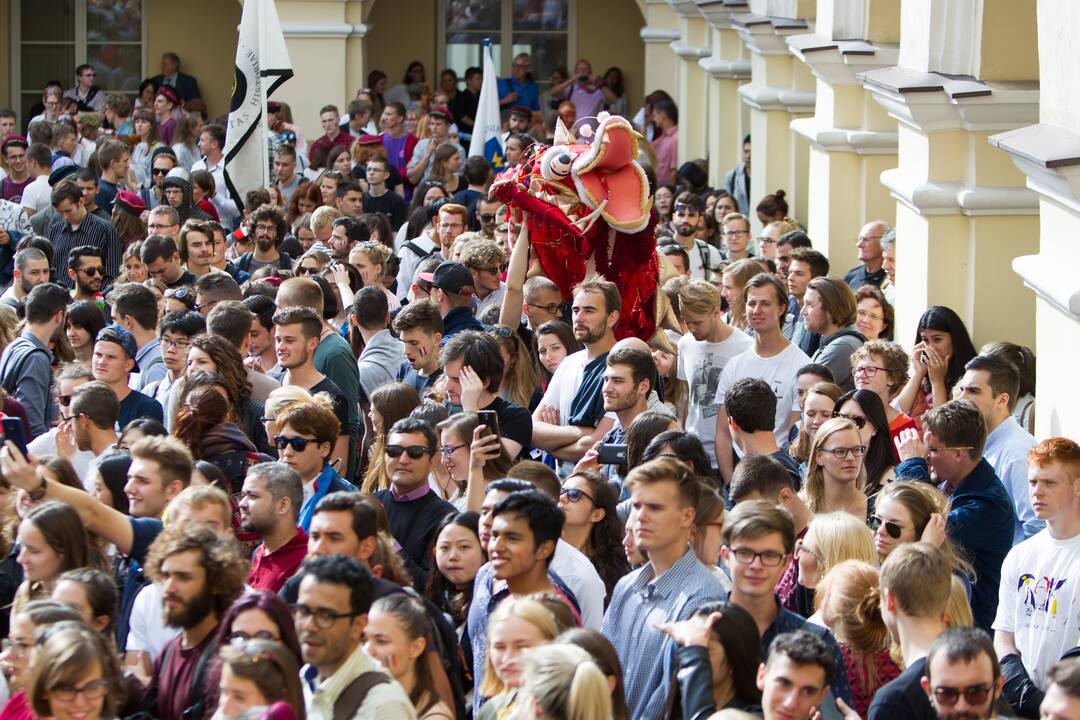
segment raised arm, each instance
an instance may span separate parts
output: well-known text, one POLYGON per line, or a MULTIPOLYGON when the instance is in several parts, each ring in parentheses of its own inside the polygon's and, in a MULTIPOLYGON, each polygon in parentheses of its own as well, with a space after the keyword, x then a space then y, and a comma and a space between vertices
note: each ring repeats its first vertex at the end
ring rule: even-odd
POLYGON ((527 224, 522 222, 521 230, 510 257, 505 284, 506 288, 500 312, 499 324, 514 328, 519 326, 524 303, 524 291, 523 286, 527 275, 530 250, 529 233, 527 224))

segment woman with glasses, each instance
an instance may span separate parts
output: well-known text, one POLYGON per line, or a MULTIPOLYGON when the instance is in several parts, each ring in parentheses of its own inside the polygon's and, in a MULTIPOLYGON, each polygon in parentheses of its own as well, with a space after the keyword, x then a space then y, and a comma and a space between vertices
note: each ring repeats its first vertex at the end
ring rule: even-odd
POLYGON ((10 616, 10 631, 3 643, 3 651, 0 655, 0 669, 3 673, 10 696, 0 713, 0 717, 12 720, 32 720, 36 717, 29 707, 27 689, 37 663, 33 663, 37 631, 54 623, 82 621, 78 611, 69 605, 46 599, 29 602, 19 613, 12 612, 10 616))
POLYGON ((757 253, 776 261, 778 257, 778 239, 786 233, 801 230, 800 226, 791 218, 786 218, 768 223, 763 229, 761 235, 757 239, 757 253))
POLYGON ((625 530, 617 512, 617 492, 607 480, 596 473, 585 471, 576 471, 566 479, 561 488, 558 503, 566 515, 561 538, 590 559, 604 583, 607 591, 606 599, 610 600, 615 584, 630 571, 630 567, 621 548, 625 530))
POLYGON ((877 555, 872 534, 865 521, 846 512, 829 512, 816 515, 810 523, 804 536, 796 542, 794 556, 797 566, 797 583, 793 599, 793 610, 819 624, 821 618, 815 614, 815 589, 831 568, 846 560, 858 560, 876 565, 877 555))
POLYGON ((56 720, 96 720, 114 717, 124 693, 119 661, 100 636, 81 622, 64 622, 49 631, 34 653, 34 668, 27 684, 28 705, 36 716, 52 718, 56 720))
POLYGON ((428 661, 428 655, 431 650, 428 639, 434 634, 425 608, 421 600, 403 593, 381 597, 372 604, 364 632, 364 650, 379 662, 407 693, 415 708, 418 720, 454 719, 454 710, 440 698, 428 661))
POLYGON ((893 340, 895 321, 895 315, 893 307, 886 299, 880 288, 873 285, 864 285, 857 289, 855 296, 857 306, 855 328, 869 340, 893 340))
POLYGON ((862 717, 866 717, 870 703, 877 690, 900 674, 900 668, 891 657, 889 635, 881 614, 881 596, 879 574, 875 562, 850 559, 835 565, 823 577, 817 588, 815 606, 820 622, 832 632, 840 648, 852 696, 851 707, 862 717))
POLYGON ((925 542, 938 546, 947 557, 955 575, 967 585, 969 596, 971 581, 975 579, 973 567, 961 554, 956 544, 945 532, 949 508, 949 499, 931 484, 919 482, 896 482, 885 487, 879 494, 874 513, 869 520, 869 527, 874 533, 875 548, 882 563, 898 546, 912 542, 925 542))
POLYGON ((893 469, 895 448, 891 438, 884 405, 878 395, 868 390, 856 390, 847 393, 837 401, 834 417, 842 417, 855 423, 863 443, 867 448, 864 463, 866 471, 866 485, 863 490, 869 499, 869 511, 872 515, 876 495, 885 485, 894 481, 896 477, 893 469))
POLYGON ((893 400, 908 380, 909 357, 899 344, 883 340, 870 340, 854 352, 851 359, 854 382, 856 390, 867 390, 877 394, 883 403, 888 426, 894 462, 899 462, 899 456, 894 444, 903 429, 917 428, 915 421, 909 416, 899 410, 893 400))
POLYGON ((185 312, 194 310, 195 302, 195 292, 190 286, 181 286, 179 287, 166 289, 163 295, 163 306, 162 311, 164 315, 174 312, 185 312))
POLYGON ((83 300, 73 303, 69 306, 65 322, 65 334, 78 362, 89 365, 92 357, 94 343, 98 332, 105 327, 106 323, 104 314, 96 302, 83 300))
POLYGON ((807 463, 810 457, 810 449, 817 432, 826 421, 832 418, 838 402, 843 393, 840 387, 830 382, 818 382, 808 389, 802 400, 802 410, 796 440, 787 449, 792 458, 799 462, 804 479, 807 471, 807 463))
POLYGON ((303 254, 297 261, 295 267, 295 273, 297 277, 312 277, 321 275, 326 268, 330 265, 331 257, 327 251, 322 249, 310 249, 303 254))
MULTIPOLYGON (((443 498, 464 510, 471 458, 471 445, 474 432, 480 422, 478 414, 473 412, 461 412, 436 425, 440 441, 438 449, 441 465, 447 473, 445 484, 442 478, 438 478, 440 491, 443 498)), ((495 459, 487 460, 483 465, 483 476, 485 483, 506 477, 513 462, 504 449, 495 459)))
POLYGON ((806 481, 800 495, 810 511, 816 514, 831 512, 848 512, 864 521, 867 517, 867 499, 864 493, 866 474, 863 462, 866 450, 855 423, 843 418, 834 418, 827 421, 819 428, 811 445, 806 481))
POLYGON ((255 717, 249 712, 262 708, 268 708, 261 716, 278 719, 305 720, 305 704, 299 673, 301 665, 285 646, 273 640, 253 639, 219 646, 220 670, 218 685, 217 708, 211 717, 215 720, 229 720, 242 717, 255 717))

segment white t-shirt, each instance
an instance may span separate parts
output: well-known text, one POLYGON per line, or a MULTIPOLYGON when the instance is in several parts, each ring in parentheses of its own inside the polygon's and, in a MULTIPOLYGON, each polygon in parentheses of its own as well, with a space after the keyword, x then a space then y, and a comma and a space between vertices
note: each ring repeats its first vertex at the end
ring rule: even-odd
MULTIPOLYGON (((92 494, 96 488, 91 477, 91 472, 96 466, 97 457, 90 451, 76 450, 71 459, 72 464, 86 491, 92 494)), ((52 427, 49 431, 33 439, 27 446, 28 451, 39 458, 45 455, 57 455, 56 435, 59 429, 52 427)))
MULTIPOLYGON (((590 360, 587 349, 583 349, 566 357, 556 370, 552 377, 541 403, 558 409, 560 416, 560 424, 567 425, 571 411, 572 401, 582 382, 584 368, 590 360)), ((615 418, 614 413, 609 413, 605 416, 615 418)))
POLYGON ((727 363, 721 374, 715 398, 716 405, 722 405, 728 389, 739 380, 750 378, 763 380, 769 385, 777 398, 776 415, 774 432, 778 445, 782 445, 786 442, 792 411, 797 409, 797 400, 795 382, 797 371, 804 365, 810 362, 809 357, 794 344, 789 344, 785 350, 775 356, 764 358, 756 354, 756 347, 752 346, 744 352, 727 363))
POLYGON ((48 183, 48 176, 38 176, 25 188, 21 197, 21 204, 24 208, 28 208, 28 214, 32 215, 50 206, 52 188, 48 183))
POLYGON ((1066 651, 1080 643, 1080 535, 1066 540, 1054 539, 1047 528, 1011 549, 1002 565, 998 606, 993 629, 1012 633, 1026 670, 1034 683, 1044 691, 1047 686, 1047 673, 1066 651))
POLYGON ((171 639, 180 633, 182 629, 167 626, 164 621, 163 612, 163 589, 160 584, 152 583, 142 588, 138 593, 133 603, 130 615, 126 651, 139 651, 148 653, 152 660, 157 658, 171 639))
POLYGON ((557 544, 549 569, 556 573, 573 592, 579 604, 582 622, 586 628, 597 630, 601 628, 603 621, 606 587, 591 561, 582 553, 568 543, 560 539, 557 544))
POLYGON ((720 266, 722 259, 721 253, 719 249, 710 246, 707 250, 708 257, 708 268, 705 267, 705 260, 702 255, 701 249, 696 239, 687 253, 689 257, 691 277, 697 279, 702 279, 711 280, 711 276, 705 270, 716 271, 720 266))
POLYGON ((697 341, 689 332, 678 341, 678 378, 687 382, 690 390, 685 428, 700 439, 708 457, 715 463, 715 438, 718 407, 714 402, 721 374, 725 366, 734 358, 752 347, 754 341, 740 330, 735 329, 728 338, 720 342, 697 341))

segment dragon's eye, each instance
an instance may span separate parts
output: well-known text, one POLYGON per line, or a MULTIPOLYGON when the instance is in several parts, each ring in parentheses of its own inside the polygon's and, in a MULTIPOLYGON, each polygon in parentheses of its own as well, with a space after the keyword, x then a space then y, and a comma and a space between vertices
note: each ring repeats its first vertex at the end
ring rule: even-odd
POLYGON ((541 162, 541 173, 544 178, 550 180, 561 180, 566 178, 570 173, 573 158, 570 154, 559 150, 553 150, 545 154, 541 162))

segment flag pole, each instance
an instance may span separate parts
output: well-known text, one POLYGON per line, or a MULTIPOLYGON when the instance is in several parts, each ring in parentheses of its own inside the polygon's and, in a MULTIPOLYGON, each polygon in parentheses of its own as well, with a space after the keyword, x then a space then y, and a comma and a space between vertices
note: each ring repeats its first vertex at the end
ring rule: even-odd
POLYGON ((258 46, 258 54, 257 79, 261 101, 261 113, 260 117, 261 135, 260 151, 262 160, 261 167, 262 187, 266 188, 270 185, 269 168, 269 133, 267 111, 267 88, 262 65, 266 62, 266 25, 264 13, 264 3, 274 0, 246 0, 250 2, 256 2, 257 14, 258 46))

